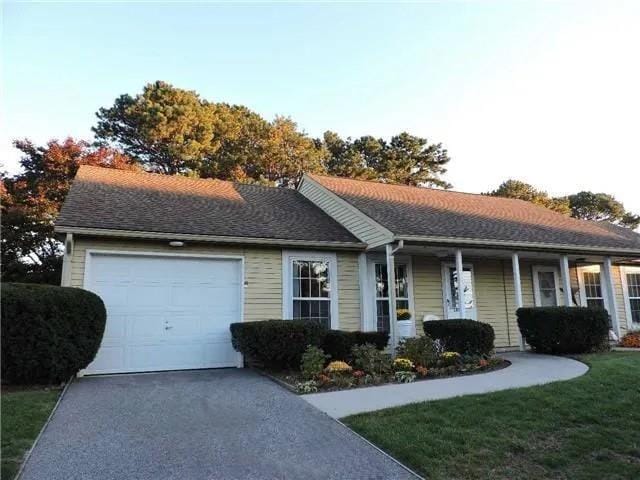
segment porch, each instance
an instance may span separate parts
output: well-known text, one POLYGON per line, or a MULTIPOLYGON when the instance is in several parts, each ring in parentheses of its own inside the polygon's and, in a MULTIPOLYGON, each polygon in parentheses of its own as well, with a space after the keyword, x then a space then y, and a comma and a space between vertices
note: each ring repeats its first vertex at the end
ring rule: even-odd
POLYGON ((359 256, 360 282, 363 290, 362 305, 363 330, 388 330, 394 345, 402 336, 422 335, 422 322, 427 320, 467 318, 491 324, 496 334, 495 346, 501 350, 515 350, 524 348, 515 313, 520 306, 601 306, 610 313, 612 333, 618 338, 632 328, 640 328, 639 296, 640 266, 630 258, 575 252, 536 251, 528 250, 517 251, 495 248, 448 246, 436 246, 417 242, 400 241, 372 249, 359 256), (411 313, 411 320, 397 321, 397 312, 406 309, 411 313), (387 288, 395 283, 396 289, 387 288))

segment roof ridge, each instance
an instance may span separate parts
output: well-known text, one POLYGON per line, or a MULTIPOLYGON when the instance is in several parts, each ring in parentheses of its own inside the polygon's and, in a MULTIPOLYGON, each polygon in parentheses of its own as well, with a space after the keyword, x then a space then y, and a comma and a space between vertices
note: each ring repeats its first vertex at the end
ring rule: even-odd
POLYGON ((80 165, 79 169, 92 169, 104 171, 109 171, 109 173, 129 174, 143 176, 150 176, 156 178, 160 178, 179 179, 179 181, 188 181, 214 183, 223 183, 223 184, 247 186, 259 188, 295 191, 295 189, 260 184, 244 183, 236 181, 226 180, 212 177, 206 178, 194 177, 190 177, 178 174, 168 174, 157 172, 151 172, 144 170, 129 170, 113 168, 95 165, 80 165))
POLYGON ((437 192, 448 193, 484 198, 491 198, 499 201, 522 202, 529 206, 533 206, 539 208, 550 211, 556 214, 566 216, 562 214, 554 211, 526 200, 508 197, 494 196, 489 194, 481 193, 468 192, 456 190, 433 187, 423 187, 410 185, 406 185, 394 183, 386 183, 375 180, 361 179, 319 174, 306 174, 311 177, 320 177, 333 179, 337 179, 341 181, 346 181, 357 182, 395 187, 400 187, 417 191, 425 191, 425 190, 437 192))

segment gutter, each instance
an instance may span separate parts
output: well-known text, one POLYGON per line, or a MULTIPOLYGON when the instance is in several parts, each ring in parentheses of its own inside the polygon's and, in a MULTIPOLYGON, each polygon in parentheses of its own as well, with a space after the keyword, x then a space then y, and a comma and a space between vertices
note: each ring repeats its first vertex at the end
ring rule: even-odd
POLYGON ((161 240, 174 240, 239 244, 248 244, 278 246, 309 247, 324 249, 336 249, 362 251, 366 249, 367 244, 360 242, 323 241, 325 242, 303 240, 279 239, 252 237, 239 237, 193 234, 184 234, 164 232, 156 232, 125 230, 80 227, 62 226, 56 226, 54 229, 55 233, 91 236, 161 240))
POLYGON ((623 256, 627 255, 640 257, 640 249, 630 248, 588 246, 575 245, 571 244, 558 244, 539 242, 519 242, 458 237, 419 236, 405 235, 397 235, 394 239, 399 241, 414 242, 447 245, 488 247, 497 249, 502 248, 507 248, 523 250, 561 251, 569 253, 583 254, 586 252, 623 256))

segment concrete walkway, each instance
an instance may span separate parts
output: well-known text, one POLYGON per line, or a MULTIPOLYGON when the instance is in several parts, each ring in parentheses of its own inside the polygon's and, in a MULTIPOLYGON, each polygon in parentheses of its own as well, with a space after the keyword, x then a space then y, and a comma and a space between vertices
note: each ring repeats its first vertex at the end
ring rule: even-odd
POLYGON ((585 374, 589 369, 585 364, 568 358, 521 352, 500 355, 512 363, 509 367, 493 372, 460 377, 422 381, 409 384, 396 384, 332 392, 305 395, 301 397, 320 410, 335 418, 340 418, 350 415, 419 402, 449 398, 463 395, 476 394, 530 386, 571 379, 585 374))

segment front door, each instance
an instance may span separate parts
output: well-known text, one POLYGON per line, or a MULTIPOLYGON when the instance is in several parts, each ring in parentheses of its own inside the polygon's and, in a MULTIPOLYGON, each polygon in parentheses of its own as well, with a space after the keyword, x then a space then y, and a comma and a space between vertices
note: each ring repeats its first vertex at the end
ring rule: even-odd
POLYGON ((473 269, 471 265, 465 265, 463 268, 464 308, 464 312, 460 313, 458 298, 458 286, 457 271, 454 264, 446 264, 444 267, 443 281, 444 285, 446 319, 458 319, 463 318, 477 320, 477 310, 475 302, 473 275, 473 269))

